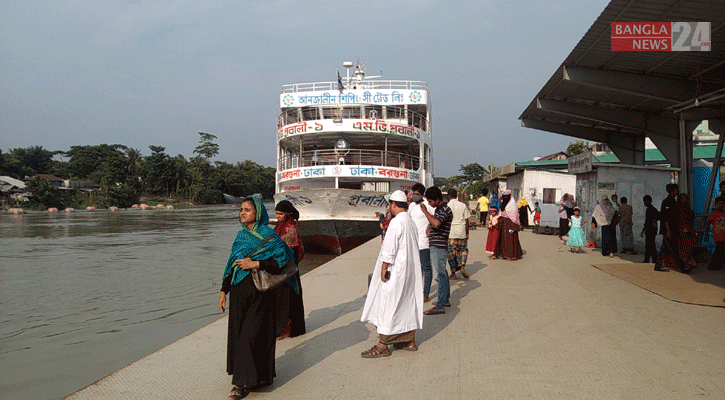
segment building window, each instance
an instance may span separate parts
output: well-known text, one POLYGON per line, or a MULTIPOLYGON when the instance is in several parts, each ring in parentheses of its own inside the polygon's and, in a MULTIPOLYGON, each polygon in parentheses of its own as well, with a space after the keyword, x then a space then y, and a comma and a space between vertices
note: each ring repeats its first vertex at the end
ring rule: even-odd
POLYGON ((556 189, 552 188, 544 188, 543 191, 543 196, 542 200, 543 204, 556 204, 556 189))

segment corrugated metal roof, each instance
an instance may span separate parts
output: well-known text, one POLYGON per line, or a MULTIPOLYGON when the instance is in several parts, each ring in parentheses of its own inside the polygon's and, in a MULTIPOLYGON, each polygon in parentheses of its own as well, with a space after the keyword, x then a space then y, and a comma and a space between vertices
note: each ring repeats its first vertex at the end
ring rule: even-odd
MULTIPOLYGON (((725 3, 721 0, 612 0, 567 57, 521 114, 522 125, 578 138, 617 145, 621 147, 634 146, 626 138, 638 138, 636 151, 643 152, 641 141, 651 130, 639 120, 650 117, 669 122, 680 119, 674 107, 679 103, 715 93, 715 99, 706 108, 722 111, 725 107, 725 3), (611 52, 611 22, 711 22, 711 51, 611 52), (631 118, 599 118, 595 115, 629 111, 631 118), (583 79, 572 78, 574 73, 586 76, 587 84, 582 84, 583 79)), ((680 132, 673 132, 672 137, 677 136, 680 132)))
POLYGON ((10 191, 14 188, 24 189, 26 185, 24 182, 7 176, 0 176, 0 192, 6 193, 10 191))
MULTIPOLYGON (((566 167, 568 164, 568 160, 566 160, 524 161, 515 163, 517 168, 543 168, 545 169, 566 167)), ((716 146, 697 146, 693 148, 693 159, 698 159, 713 160, 715 156, 716 146)), ((647 149, 645 152, 645 159, 647 164, 660 163, 668 163, 663 154, 657 149, 647 149)), ((620 163, 619 157, 612 153, 597 155, 595 162, 606 163, 620 163)), ((722 156, 725 157, 725 149, 723 149, 722 156)))

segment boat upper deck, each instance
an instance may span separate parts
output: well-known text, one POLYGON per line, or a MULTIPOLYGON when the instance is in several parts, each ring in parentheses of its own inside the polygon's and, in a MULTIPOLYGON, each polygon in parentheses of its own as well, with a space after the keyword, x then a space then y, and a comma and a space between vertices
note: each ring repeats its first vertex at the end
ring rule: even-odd
MULTIPOLYGON (((369 90, 394 90, 422 90, 429 91, 427 83, 422 81, 400 80, 366 80, 362 81, 349 81, 347 89, 358 90, 366 89, 369 90)), ((282 86, 282 93, 287 94, 303 92, 336 91, 339 89, 339 82, 334 81, 332 82, 317 82, 305 83, 287 84, 282 86)))

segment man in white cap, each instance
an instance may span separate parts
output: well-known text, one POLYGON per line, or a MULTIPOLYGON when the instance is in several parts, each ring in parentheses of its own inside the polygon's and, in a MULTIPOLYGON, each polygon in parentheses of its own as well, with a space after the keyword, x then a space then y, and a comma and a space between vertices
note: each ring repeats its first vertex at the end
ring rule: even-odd
POLYGON ((388 227, 375 267, 362 314, 361 321, 375 324, 379 337, 379 343, 360 355, 365 358, 388 357, 391 353, 388 346, 392 344, 398 349, 416 351, 415 330, 422 328, 423 316, 423 283, 419 260, 418 237, 416 226, 407 211, 408 207, 407 198, 404 192, 397 190, 391 194, 389 201, 393 218, 388 227))

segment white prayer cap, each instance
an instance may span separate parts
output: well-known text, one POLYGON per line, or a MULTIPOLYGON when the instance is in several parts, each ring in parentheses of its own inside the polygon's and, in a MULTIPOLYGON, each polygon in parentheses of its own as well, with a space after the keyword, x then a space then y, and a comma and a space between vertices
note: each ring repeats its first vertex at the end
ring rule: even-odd
POLYGON ((401 190, 396 190, 391 194, 389 199, 390 201, 407 202, 407 197, 403 191, 401 190))

